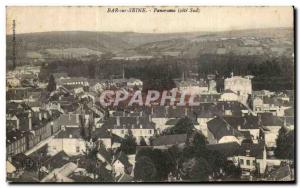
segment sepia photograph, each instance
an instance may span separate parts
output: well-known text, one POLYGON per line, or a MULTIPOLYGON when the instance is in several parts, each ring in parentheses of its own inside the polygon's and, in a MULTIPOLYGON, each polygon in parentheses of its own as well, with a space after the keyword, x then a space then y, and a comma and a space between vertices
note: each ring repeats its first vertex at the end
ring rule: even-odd
POLYGON ((6 155, 6 182, 11 183, 84 183, 94 184, 177 183, 217 184, 224 183, 296 183, 296 132, 294 128, 296 121, 296 95, 295 35, 294 20, 295 10, 293 6, 117 6, 6 6, 6 13, 6 70, 6 121, 6 155))

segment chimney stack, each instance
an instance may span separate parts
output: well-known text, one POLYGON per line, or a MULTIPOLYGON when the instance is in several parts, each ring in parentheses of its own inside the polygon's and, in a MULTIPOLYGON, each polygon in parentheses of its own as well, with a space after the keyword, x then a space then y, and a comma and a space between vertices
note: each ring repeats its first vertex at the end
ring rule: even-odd
POLYGON ((141 124, 140 123, 139 116, 136 117, 137 125, 141 124))
POLYGON ((116 118, 117 124, 117 126, 120 126, 120 117, 118 115, 116 118))
MULTIPOLYGON (((80 124, 79 123, 79 116, 81 115, 77 114, 76 115, 76 123, 80 124)), ((69 114, 69 116, 70 116, 70 115, 69 114)))
POLYGON ((29 125, 29 131, 33 130, 32 129, 32 115, 30 111, 28 115, 29 125))
POLYGON ((39 119, 41 122, 42 119, 42 115, 40 111, 39 113, 39 119))
POLYGON ((188 110, 186 106, 185 108, 185 115, 187 118, 188 114, 188 110))

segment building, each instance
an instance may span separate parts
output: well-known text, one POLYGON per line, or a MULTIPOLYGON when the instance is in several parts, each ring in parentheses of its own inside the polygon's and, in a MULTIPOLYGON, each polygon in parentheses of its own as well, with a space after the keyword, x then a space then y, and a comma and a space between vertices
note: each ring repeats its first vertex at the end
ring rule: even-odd
POLYGON ((175 145, 180 146, 184 146, 188 140, 187 134, 176 134, 172 135, 168 135, 160 136, 154 139, 153 138, 152 144, 153 148, 158 149, 167 149, 175 145))
POLYGON ((279 132, 279 131, 284 125, 284 119, 283 121, 280 117, 274 116, 270 113, 259 113, 258 116, 260 124, 262 125, 264 129, 264 133, 265 143, 268 148, 271 148, 276 147, 276 140, 278 136, 279 132))
POLYGON ((293 175, 293 173, 289 165, 284 165, 286 166, 282 166, 277 169, 274 170, 269 174, 267 179, 270 181, 292 181, 294 180, 293 175))
POLYGON ((228 89, 224 91, 221 95, 219 101, 239 101, 239 97, 236 93, 231 90, 228 90, 228 89))
POLYGON ((106 121, 104 123, 102 127, 106 129, 112 133, 122 138, 123 138, 130 133, 137 139, 137 143, 139 143, 142 137, 147 141, 145 142, 149 142, 149 138, 153 136, 155 132, 155 128, 154 124, 149 117, 143 116, 145 117, 138 117, 140 116, 134 117, 122 117, 118 116, 116 117, 111 117, 106 121))
POLYGON ((230 142, 236 142, 240 144, 244 137, 241 133, 230 125, 224 118, 220 117, 217 117, 207 122, 208 134, 207 141, 208 139, 209 144, 225 143, 230 142))
POLYGON ((26 131, 16 130, 12 130, 14 131, 7 132, 6 139, 6 153, 8 157, 11 156, 13 156, 17 154, 26 152, 28 148, 27 135, 28 134, 26 131))
POLYGON ((127 81, 127 86, 133 88, 133 87, 142 88, 143 84, 143 82, 139 79, 129 78, 127 81))
POLYGON ((112 163, 114 174, 115 172, 115 176, 119 176, 123 174, 130 174, 132 170, 133 167, 131 163, 130 163, 126 154, 122 152, 119 152, 114 159, 112 163))
POLYGON ((49 153, 56 153, 62 151, 64 151, 67 155, 72 156, 80 155, 84 154, 85 151, 86 153, 86 143, 81 134, 81 129, 77 127, 68 127, 64 129, 57 135, 48 143, 48 149, 49 153))
POLYGON ((239 97, 240 102, 244 103, 244 104, 246 103, 249 96, 250 95, 252 94, 252 85, 251 80, 249 77, 233 76, 229 78, 226 78, 224 81, 224 90, 230 90, 237 94, 239 97))
POLYGON ((191 79, 187 80, 183 80, 179 82, 176 82, 176 86, 180 92, 184 92, 189 95, 194 95, 204 93, 208 93, 209 89, 208 90, 208 85, 205 81, 201 80, 202 81, 198 81, 191 79))
POLYGON ((239 149, 235 156, 232 158, 236 165, 240 165, 239 166, 242 170, 244 175, 249 175, 255 172, 257 172, 260 174, 264 174, 267 166, 266 153, 266 149, 263 143, 259 143, 257 144, 242 144, 239 149))
POLYGON ((72 77, 64 78, 65 77, 61 78, 56 81, 57 87, 57 88, 61 86, 80 86, 84 87, 89 86, 89 83, 87 78, 81 77, 72 77))

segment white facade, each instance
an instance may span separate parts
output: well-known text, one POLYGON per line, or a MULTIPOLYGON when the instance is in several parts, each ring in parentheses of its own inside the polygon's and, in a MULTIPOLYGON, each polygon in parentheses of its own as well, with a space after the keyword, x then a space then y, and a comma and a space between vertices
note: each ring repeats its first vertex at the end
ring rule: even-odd
POLYGON ((239 101, 239 96, 237 94, 230 92, 226 92, 222 94, 221 95, 219 101, 239 101))
POLYGON ((86 143, 83 139, 79 138, 75 138, 69 137, 71 138, 53 138, 48 144, 48 152, 51 153, 56 153, 62 151, 64 151, 67 155, 71 156, 82 155, 86 150, 86 143))
POLYGON ((251 79, 247 77, 248 78, 246 78, 239 76, 233 76, 230 78, 226 78, 224 81, 224 89, 226 90, 230 90, 236 93, 240 98, 241 102, 246 103, 246 102, 248 98, 249 94, 252 94, 252 86, 251 79))

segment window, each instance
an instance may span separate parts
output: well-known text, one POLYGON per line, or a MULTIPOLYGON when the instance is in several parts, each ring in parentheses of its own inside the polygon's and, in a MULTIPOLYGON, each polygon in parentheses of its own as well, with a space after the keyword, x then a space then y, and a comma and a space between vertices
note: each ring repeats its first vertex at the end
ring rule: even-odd
POLYGON ((243 165, 244 164, 244 160, 242 159, 240 159, 240 164, 243 165))
POLYGON ((149 134, 152 134, 152 130, 149 130, 149 134))
POLYGON ((78 146, 76 146, 76 152, 79 153, 80 151, 80 147, 78 146))
POLYGON ((249 167, 250 165, 250 160, 247 160, 246 162, 249 167))

